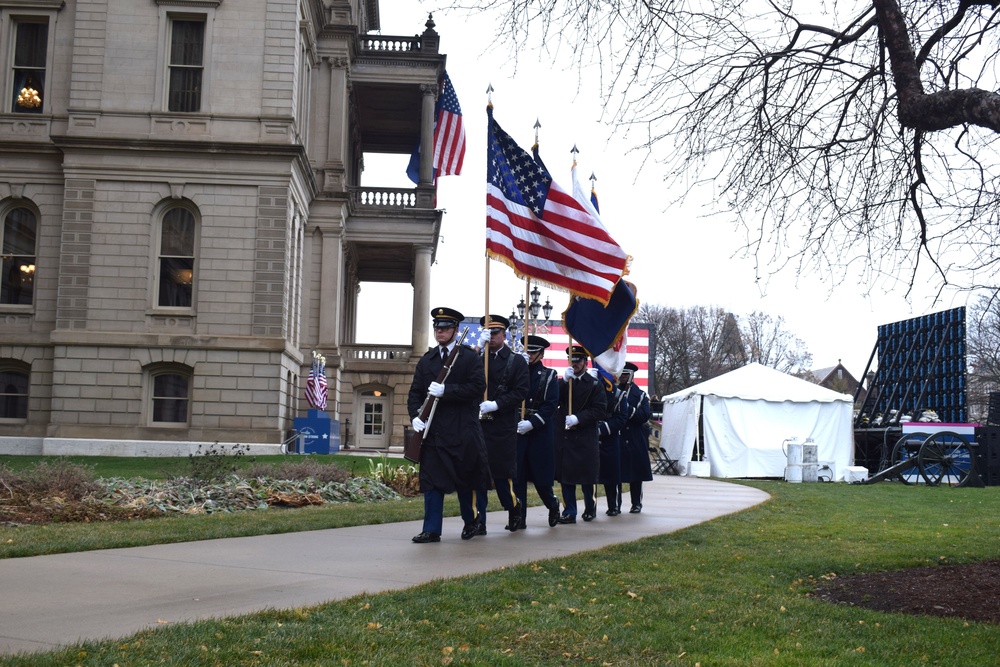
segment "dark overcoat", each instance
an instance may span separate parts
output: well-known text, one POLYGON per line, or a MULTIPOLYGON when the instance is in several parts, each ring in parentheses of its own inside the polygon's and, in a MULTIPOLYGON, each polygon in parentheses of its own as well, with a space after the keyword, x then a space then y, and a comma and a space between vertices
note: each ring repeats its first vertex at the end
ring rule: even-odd
MULTIPOLYGON (((438 402, 421 448, 420 457, 420 492, 436 489, 444 493, 471 491, 477 488, 492 488, 492 479, 488 466, 486 448, 478 417, 480 404, 486 385, 481 358, 474 349, 460 345, 450 373, 444 382, 445 390, 438 402)), ((436 381, 444 363, 439 354, 439 347, 433 347, 418 362, 409 392, 407 405, 411 420, 418 415, 431 383, 436 381)))
POLYGON ((555 466, 553 436, 555 416, 559 400, 559 381, 557 371, 544 366, 540 361, 528 367, 529 387, 525 417, 533 426, 532 430, 523 435, 518 436, 518 474, 520 478, 544 485, 551 484, 555 478, 555 466))
POLYGON ((562 484, 596 484, 599 476, 599 441, 597 424, 604 419, 606 408, 606 391, 600 382, 587 373, 569 382, 560 378, 560 401, 555 421, 554 439, 556 459, 556 479, 562 484), (565 429, 565 417, 569 414, 575 414, 580 422, 572 429, 565 429), (569 398, 572 391, 572 412, 568 411, 569 398))
POLYGON ((491 472, 495 479, 515 479, 517 472, 517 423, 520 418, 521 403, 527 398, 529 387, 528 366, 522 355, 513 353, 511 349, 505 345, 494 354, 486 351, 490 358, 489 365, 487 399, 497 403, 498 408, 482 420, 481 424, 486 444, 491 472))
POLYGON ((606 393, 607 403, 607 408, 605 419, 597 425, 600 437, 600 468, 599 483, 607 485, 615 485, 621 483, 620 442, 620 433, 625 427, 629 412, 626 392, 614 386, 612 391, 606 393))
POLYGON ((649 420, 651 416, 650 402, 647 393, 634 384, 630 384, 628 392, 629 416, 621 435, 621 481, 626 483, 652 480, 651 464, 649 454, 649 420))

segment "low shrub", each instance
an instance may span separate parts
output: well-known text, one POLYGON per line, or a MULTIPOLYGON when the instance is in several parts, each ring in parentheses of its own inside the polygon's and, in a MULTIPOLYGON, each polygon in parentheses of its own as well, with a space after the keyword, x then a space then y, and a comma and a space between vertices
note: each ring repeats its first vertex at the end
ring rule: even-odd
POLYGON ((288 462, 283 462, 279 464, 255 464, 237 472, 246 479, 269 478, 287 480, 303 480, 311 478, 320 483, 326 483, 333 482, 344 483, 351 477, 350 473, 334 464, 324 464, 308 458, 300 461, 288 462))

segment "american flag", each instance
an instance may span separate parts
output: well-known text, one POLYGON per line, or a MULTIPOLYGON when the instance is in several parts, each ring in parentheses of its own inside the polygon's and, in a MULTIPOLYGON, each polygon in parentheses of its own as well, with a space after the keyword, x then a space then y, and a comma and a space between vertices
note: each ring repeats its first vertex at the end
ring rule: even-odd
POLYGON ((328 392, 327 378, 325 372, 325 357, 314 352, 312 364, 307 378, 305 395, 307 400, 312 407, 319 410, 325 410, 327 406, 328 392))
MULTIPOLYGON (((651 334, 650 325, 646 323, 630 323, 627 328, 627 335, 625 339, 625 360, 635 364, 639 370, 635 373, 634 383, 648 393, 650 392, 650 379, 654 371, 653 358, 651 354, 651 334)), ((539 325, 537 334, 549 340, 550 346, 545 351, 543 362, 545 366, 556 369, 561 373, 569 364, 566 355, 569 335, 561 325, 539 325)), ((529 332, 534 333, 533 325, 529 324, 529 332)), ((573 344, 579 344, 575 339, 573 344)))
POLYGON ((625 272, 628 257, 596 218, 586 211, 572 196, 557 185, 543 165, 518 146, 494 121, 492 107, 488 107, 487 252, 494 259, 507 263, 519 274, 574 294, 607 303, 618 280, 625 272))
POLYGON ((436 170, 436 176, 449 175, 460 175, 466 148, 466 139, 462 114, 457 96, 447 72, 444 72, 442 86, 437 103, 434 133, 434 144, 433 165, 436 170))

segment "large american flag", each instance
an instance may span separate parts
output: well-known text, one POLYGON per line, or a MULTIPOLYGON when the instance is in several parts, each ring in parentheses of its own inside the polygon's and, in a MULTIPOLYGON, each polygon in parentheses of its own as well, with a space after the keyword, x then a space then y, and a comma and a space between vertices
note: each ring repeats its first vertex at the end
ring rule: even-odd
MULTIPOLYGON (((627 329, 627 337, 625 341, 625 360, 633 363, 640 369, 636 372, 634 382, 645 391, 649 392, 650 378, 654 372, 654 368, 650 345, 650 325, 646 323, 629 323, 627 329)), ((565 329, 559 324, 534 323, 529 321, 527 328, 528 334, 536 334, 543 337, 550 342, 550 347, 546 349, 543 359, 544 365, 562 372, 569 364, 566 354, 569 336, 565 329)), ((469 317, 460 326, 469 328, 469 333, 465 344, 473 345, 478 339, 478 335, 481 330, 478 319, 469 317)), ((511 340, 511 330, 508 330, 508 345, 511 340)), ((517 335, 519 340, 522 330, 518 330, 517 335)), ((523 350, 515 349, 518 353, 523 350)), ((580 343, 574 340, 574 344, 580 343)))
POLYGON ((327 406, 328 394, 328 389, 327 380, 325 372, 325 357, 314 353, 312 363, 307 380, 305 394, 307 400, 312 407, 319 410, 325 410, 327 406))
POLYGON ((490 257, 508 264, 520 275, 606 304, 618 280, 625 272, 628 256, 610 236, 601 223, 583 208, 571 195, 556 184, 540 161, 536 161, 513 141, 494 120, 492 107, 488 107, 487 239, 486 246, 490 257))
POLYGON ((442 88, 437 103, 434 133, 434 143, 433 164, 437 176, 448 175, 460 175, 466 148, 465 130, 458 98, 446 71, 443 76, 442 88))

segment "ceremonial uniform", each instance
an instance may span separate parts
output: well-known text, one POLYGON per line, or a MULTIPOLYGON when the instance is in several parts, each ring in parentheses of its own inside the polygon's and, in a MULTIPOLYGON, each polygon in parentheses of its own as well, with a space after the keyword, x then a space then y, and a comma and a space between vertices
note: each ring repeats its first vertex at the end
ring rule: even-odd
MULTIPOLYGON (((522 402, 527 396, 529 387, 527 363, 520 354, 515 354, 503 341, 509 321, 499 316, 491 315, 488 322, 484 316, 480 321, 484 328, 492 333, 483 353, 488 359, 488 388, 485 399, 480 405, 481 425, 486 444, 494 487, 501 506, 508 511, 507 530, 516 531, 520 525, 520 512, 513 486, 517 473, 517 426, 522 402)), ((480 524, 485 528, 486 522, 487 495, 484 490, 476 496, 480 524)))
POLYGON ((607 515, 612 516, 620 515, 621 496, 620 434, 628 418, 627 393, 616 387, 606 393, 607 411, 604 420, 597 425, 600 436, 600 462, 599 481, 604 487, 608 504, 607 515))
POLYGON ((517 454, 517 474, 515 489, 521 512, 521 527, 525 527, 527 507, 526 503, 527 483, 531 481, 540 498, 549 510, 549 526, 556 526, 559 516, 559 503, 553 492, 553 482, 555 478, 554 433, 555 416, 559 401, 559 380, 557 371, 543 366, 542 357, 550 342, 539 336, 529 335, 526 342, 526 349, 532 360, 528 368, 529 388, 523 419, 518 423, 517 454))
POLYGON ((583 517, 585 521, 592 520, 596 514, 596 502, 594 496, 594 487, 599 477, 599 438, 596 424, 604 419, 606 408, 606 392, 599 381, 584 371, 586 364, 586 354, 582 347, 573 346, 567 351, 573 360, 573 366, 567 370, 567 378, 560 379, 560 401, 556 419, 557 428, 555 433, 556 475, 561 485, 564 507, 560 523, 575 523, 577 514, 576 497, 576 485, 582 485, 585 506, 583 517), (581 359, 583 365, 578 369, 581 359))
POLYGON ((489 488, 491 481, 485 444, 479 422, 479 403, 485 390, 485 378, 481 359, 473 349, 460 345, 447 378, 440 384, 437 379, 445 363, 445 358, 458 343, 454 333, 463 316, 453 309, 439 308, 432 311, 438 346, 430 349, 418 362, 408 396, 407 406, 416 431, 427 430, 420 450, 420 491, 424 494, 425 508, 423 532, 413 539, 419 543, 440 541, 443 518, 443 496, 457 491, 464 521, 463 540, 475 536, 478 527, 473 492, 478 488, 489 488), (419 418, 420 409, 429 394, 439 393, 438 402, 428 427, 419 418), (451 332, 450 339, 446 334, 449 328, 451 332))
POLYGON ((621 435, 621 448, 622 482, 630 485, 631 513, 640 513, 642 508, 642 482, 653 480, 649 455, 649 420, 651 416, 649 396, 631 381, 637 368, 633 363, 627 363, 625 367, 630 373, 622 375, 627 383, 629 410, 629 416, 621 435))

